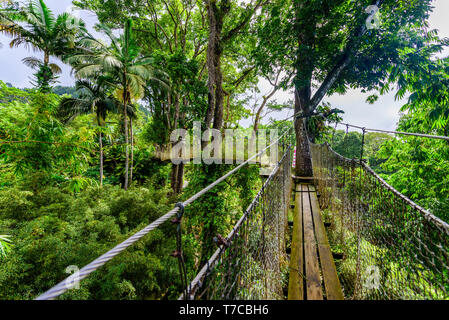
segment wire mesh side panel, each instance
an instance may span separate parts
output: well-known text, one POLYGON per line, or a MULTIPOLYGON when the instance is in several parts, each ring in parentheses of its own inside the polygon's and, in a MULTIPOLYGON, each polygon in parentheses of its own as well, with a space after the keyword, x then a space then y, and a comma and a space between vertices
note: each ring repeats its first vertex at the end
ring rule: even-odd
POLYGON ((442 221, 414 203, 386 183, 367 165, 356 160, 347 159, 336 153, 327 144, 321 145, 311 144, 314 172, 317 178, 320 204, 327 220, 332 223, 329 229, 329 239, 334 250, 343 253, 343 259, 336 263, 342 285, 347 299, 449 299, 449 225, 442 221))
POLYGON ((258 194, 226 239, 226 243, 221 245, 192 282, 189 289, 192 299, 221 300, 252 300, 279 299, 283 298, 282 275, 282 266, 287 263, 285 252, 285 232, 287 223, 288 197, 291 181, 291 147, 288 147, 282 158, 266 181, 258 194))

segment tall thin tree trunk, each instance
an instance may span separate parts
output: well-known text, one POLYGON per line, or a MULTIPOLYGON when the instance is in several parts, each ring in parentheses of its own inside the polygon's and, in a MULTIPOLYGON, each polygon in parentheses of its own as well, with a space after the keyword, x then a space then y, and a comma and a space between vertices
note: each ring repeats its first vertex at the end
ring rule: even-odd
POLYGON ((102 132, 100 130, 99 137, 100 155, 100 186, 103 186, 103 152, 102 132))
POLYGON ((179 164, 177 175, 177 192, 180 193, 182 192, 183 186, 184 180, 183 182, 184 172, 184 163, 180 163, 182 164, 179 164))
POLYGON ((127 108, 126 97, 127 99, 125 92, 124 95, 124 109, 123 113, 124 123, 125 143, 125 169, 124 180, 125 178, 124 185, 124 189, 127 190, 128 188, 129 168, 129 142, 128 125, 127 108))
POLYGON ((42 67, 41 65, 39 70, 44 71, 41 75, 41 80, 37 79, 37 83, 39 84, 39 90, 44 93, 48 93, 51 91, 50 86, 50 82, 53 75, 52 72, 49 75, 47 72, 49 69, 50 60, 50 56, 48 52, 44 50, 44 62, 42 67))
POLYGON ((133 121, 131 117, 130 118, 130 125, 131 143, 131 158, 130 169, 129 184, 132 185, 133 178, 133 174, 134 156, 134 136, 133 125, 133 121))
POLYGON ((271 98, 272 94, 271 94, 267 97, 263 97, 263 101, 262 103, 258 109, 256 113, 254 124, 254 131, 257 131, 259 127, 260 123, 261 117, 262 112, 268 100, 271 98))

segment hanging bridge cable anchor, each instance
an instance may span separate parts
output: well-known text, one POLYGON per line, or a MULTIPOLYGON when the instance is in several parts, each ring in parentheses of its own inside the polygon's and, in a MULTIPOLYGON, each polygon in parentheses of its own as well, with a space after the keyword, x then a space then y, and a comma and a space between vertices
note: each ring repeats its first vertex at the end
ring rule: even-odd
POLYGON ((184 203, 180 202, 178 202, 175 206, 175 208, 179 208, 178 212, 177 213, 177 217, 181 219, 183 217, 185 210, 185 208, 184 203))
POLYGON ((218 246, 222 246, 226 248, 230 247, 229 246, 229 241, 228 239, 224 237, 219 234, 215 237, 214 236, 214 241, 217 245, 218 246))

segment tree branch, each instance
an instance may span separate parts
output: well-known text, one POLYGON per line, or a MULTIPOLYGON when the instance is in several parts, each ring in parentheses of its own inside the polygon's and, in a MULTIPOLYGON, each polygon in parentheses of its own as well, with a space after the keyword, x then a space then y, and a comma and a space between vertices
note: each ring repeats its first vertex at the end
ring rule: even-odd
POLYGON ((242 29, 247 25, 253 16, 256 11, 263 5, 269 2, 270 1, 264 2, 261 0, 259 0, 256 4, 254 8, 251 8, 247 7, 244 14, 244 18, 232 29, 227 32, 222 38, 222 42, 226 42, 230 40, 242 29))
MULTIPOLYGON (((354 51, 360 43, 360 38, 366 33, 367 29, 365 21, 364 20, 361 26, 360 25, 355 35, 355 39, 348 44, 338 61, 334 68, 330 71, 321 85, 310 101, 307 112, 313 112, 330 89, 335 83, 342 72, 351 62, 354 51)), ((375 5, 380 8, 385 0, 373 0, 371 5, 375 5)))

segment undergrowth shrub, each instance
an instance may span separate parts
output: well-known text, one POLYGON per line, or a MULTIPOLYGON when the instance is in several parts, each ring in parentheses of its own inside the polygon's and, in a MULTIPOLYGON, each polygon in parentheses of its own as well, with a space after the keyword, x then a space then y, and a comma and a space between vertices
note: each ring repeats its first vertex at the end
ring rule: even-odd
MULTIPOLYGON (((81 268, 131 235, 170 210, 173 206, 172 201, 167 195, 168 189, 157 189, 152 186, 131 189, 126 192, 118 187, 106 186, 102 188, 89 188, 75 196, 52 187, 46 188, 36 193, 14 189, 0 190, 0 233, 4 231, 11 235, 14 245, 7 259, 0 260, 0 299, 31 299, 47 290, 69 275, 65 268, 73 265, 81 268)), ((175 227, 170 224, 164 224, 81 282, 81 289, 71 290, 63 295, 61 299, 143 299, 176 298, 180 288, 177 261, 169 255, 175 248, 175 227)))

